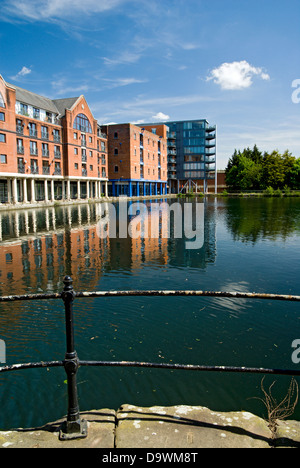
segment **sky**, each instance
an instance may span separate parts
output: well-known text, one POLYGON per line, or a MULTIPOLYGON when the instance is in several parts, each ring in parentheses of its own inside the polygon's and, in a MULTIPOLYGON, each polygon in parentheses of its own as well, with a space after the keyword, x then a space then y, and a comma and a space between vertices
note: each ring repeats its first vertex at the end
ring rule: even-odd
POLYGON ((257 145, 260 150, 270 152, 276 149, 282 153, 288 149, 296 158, 300 156, 300 0, 262 0, 146 0, 0 0, 0 74, 8 82, 53 99, 84 95, 94 116, 100 124, 115 123, 141 123, 202 119, 217 127, 217 168, 223 170, 234 151, 257 145))

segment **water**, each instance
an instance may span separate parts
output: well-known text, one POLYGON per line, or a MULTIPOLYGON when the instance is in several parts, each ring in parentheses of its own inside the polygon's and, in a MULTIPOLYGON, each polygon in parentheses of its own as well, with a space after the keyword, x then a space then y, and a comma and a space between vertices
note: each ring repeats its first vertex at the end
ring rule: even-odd
MULTIPOLYGON (((300 199, 212 199, 203 200, 205 217, 204 244, 200 250, 186 250, 185 239, 99 239, 96 227, 102 205, 96 204, 5 213, 0 215, 0 295, 62 291, 64 274, 73 276, 75 290, 190 289, 257 292, 299 295, 300 249, 300 199)), ((130 360, 155 362, 299 369, 291 360, 293 340, 300 338, 299 304, 295 303, 260 300, 234 300, 229 298, 157 297, 134 297, 127 298, 77 299, 74 304, 76 349, 81 360, 130 360)), ((84 368, 77 373, 80 411, 102 408, 116 408, 126 403, 144 406, 160 405, 165 406, 181 404, 205 406, 217 411, 232 411, 247 410, 264 417, 265 409, 261 401, 261 375, 215 373, 127 368, 84 368)), ((25 362, 63 359, 65 352, 65 334, 63 302, 51 300, 48 304, 44 302, 1 303, 0 338, 6 342, 6 364, 25 362)), ((63 368, 16 371, 0 375, 0 429, 38 426, 62 417, 67 411, 66 377, 63 368)), ((274 393, 283 398, 291 377, 268 376, 265 387, 277 380, 274 393)), ((299 419, 300 411, 297 407, 294 418, 299 419)))

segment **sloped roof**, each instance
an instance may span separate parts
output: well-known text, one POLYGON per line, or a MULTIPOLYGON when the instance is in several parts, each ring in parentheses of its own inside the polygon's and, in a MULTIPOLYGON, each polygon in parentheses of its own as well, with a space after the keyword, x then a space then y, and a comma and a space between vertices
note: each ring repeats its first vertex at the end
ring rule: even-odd
POLYGON ((37 94, 14 85, 6 83, 16 91, 16 100, 25 104, 31 105, 37 108, 43 109, 57 114, 60 113, 54 102, 50 99, 37 94))
POLYGON ((62 117, 63 116, 65 115, 65 110, 67 109, 71 109, 74 104, 76 103, 79 98, 80 97, 74 97, 72 98, 57 99, 52 101, 57 108, 62 117))

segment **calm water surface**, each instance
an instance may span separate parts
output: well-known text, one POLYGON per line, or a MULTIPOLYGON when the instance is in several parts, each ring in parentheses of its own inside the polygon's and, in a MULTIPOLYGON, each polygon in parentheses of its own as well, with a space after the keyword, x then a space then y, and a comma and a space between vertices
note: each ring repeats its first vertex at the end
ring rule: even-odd
MULTIPOLYGON (((0 214, 0 295, 62 291, 64 274, 73 276, 75 290, 189 289, 258 292, 299 295, 300 251, 300 199, 224 199, 203 199, 205 216, 204 245, 200 250, 186 250, 184 239, 99 239, 96 228, 101 209, 100 204, 13 212, 0 214)), ((130 360, 172 363, 266 367, 298 369, 291 359, 293 339, 300 339, 299 304, 272 301, 207 298, 139 298, 77 299, 74 304, 76 349, 81 360, 130 360)), ((265 416, 264 406, 257 398, 261 397, 261 375, 249 375, 125 368, 81 368, 78 374, 80 411, 102 408, 116 408, 126 403, 144 406, 165 406, 181 404, 206 406, 219 411, 247 410, 265 416)), ((46 360, 62 360, 65 353, 65 332, 63 304, 59 301, 37 302, 0 304, 0 338, 5 340, 7 349, 6 364, 46 360)), ((66 377, 63 368, 16 371, 0 375, 0 429, 37 426, 62 417, 67 411, 66 377)), ((266 377, 266 385, 276 380, 275 393, 282 397, 288 387, 290 377, 266 377)), ((293 417, 300 419, 299 407, 293 417)))

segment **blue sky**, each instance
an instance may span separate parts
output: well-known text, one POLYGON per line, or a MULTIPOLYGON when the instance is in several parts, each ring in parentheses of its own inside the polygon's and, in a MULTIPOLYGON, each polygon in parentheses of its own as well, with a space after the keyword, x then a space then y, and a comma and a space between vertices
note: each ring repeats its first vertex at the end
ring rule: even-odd
POLYGON ((0 41, 0 73, 6 81, 54 99, 84 95, 96 119, 101 123, 143 122, 205 118, 218 127, 218 169, 224 169, 235 148, 240 149, 257 144, 262 151, 277 149, 282 152, 289 149, 294 156, 300 157, 300 103, 292 97, 300 86, 300 44, 300 0, 279 1, 275 0, 159 0, 26 0, 0 0, 1 14, 0 41))

